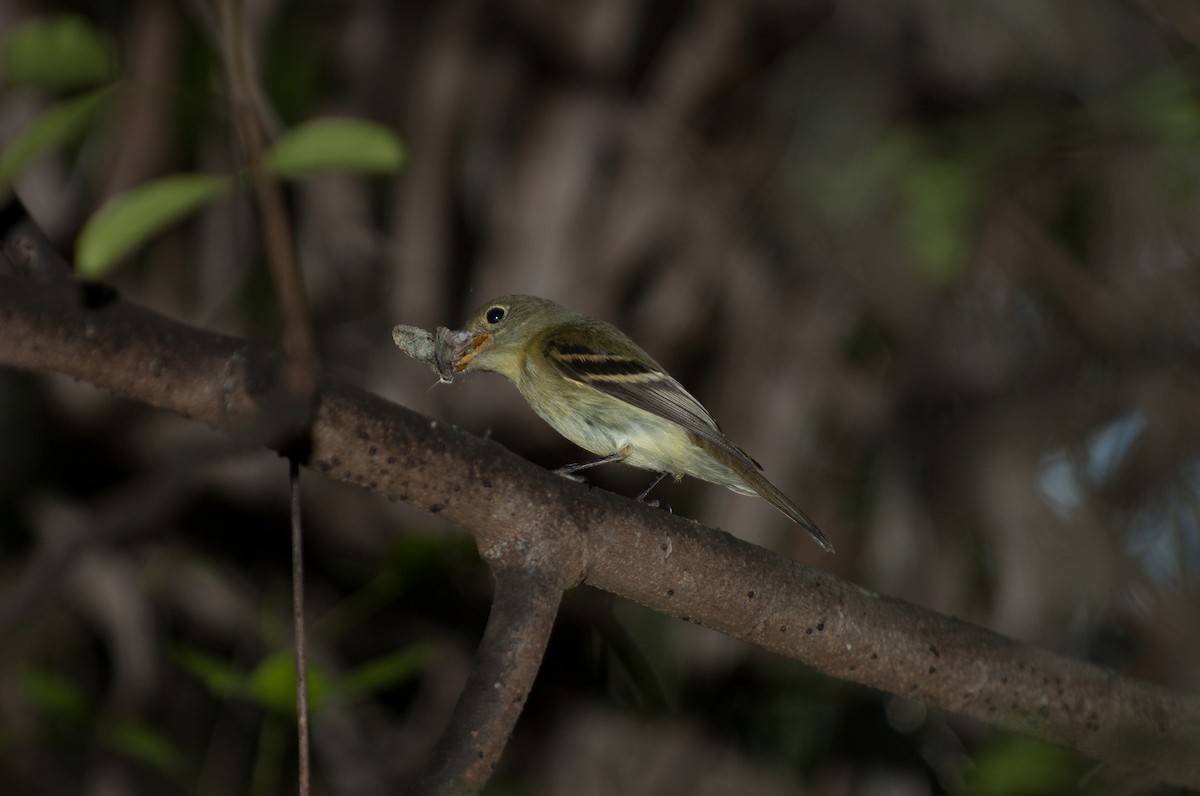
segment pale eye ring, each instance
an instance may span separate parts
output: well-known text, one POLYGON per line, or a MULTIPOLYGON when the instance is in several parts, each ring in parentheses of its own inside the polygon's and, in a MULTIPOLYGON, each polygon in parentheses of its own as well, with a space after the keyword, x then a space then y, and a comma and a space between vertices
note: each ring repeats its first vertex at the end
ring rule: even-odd
POLYGON ((498 324, 505 316, 505 310, 503 307, 495 306, 488 309, 485 315, 486 321, 490 324, 498 324))

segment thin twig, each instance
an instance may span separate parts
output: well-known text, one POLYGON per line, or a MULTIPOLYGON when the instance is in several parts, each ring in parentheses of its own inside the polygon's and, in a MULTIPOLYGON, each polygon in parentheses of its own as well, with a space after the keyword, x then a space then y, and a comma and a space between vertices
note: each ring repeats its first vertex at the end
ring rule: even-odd
POLYGON ((281 339, 284 356, 284 374, 280 405, 261 407, 267 426, 278 423, 267 415, 281 410, 285 418, 283 448, 289 459, 292 519, 293 613, 296 644, 298 741, 299 747, 299 791, 302 796, 309 794, 310 770, 304 630, 302 546, 299 504, 299 460, 308 457, 317 368, 316 354, 307 301, 281 188, 268 167, 266 122, 261 93, 251 65, 248 37, 241 19, 241 5, 235 0, 220 0, 220 42, 238 137, 246 162, 257 207, 266 258, 276 290, 282 321, 281 339))
POLYGON ((292 570, 293 600, 293 628, 295 643, 296 687, 296 703, 298 732, 299 796, 310 796, 310 750, 306 666, 306 644, 304 602, 303 555, 300 492, 300 468, 296 459, 290 458, 289 462, 292 570))
POLYGON ((315 384, 316 372, 315 346, 305 289, 299 267, 281 187, 270 170, 267 158, 267 134, 260 92, 252 69, 245 27, 241 22, 240 5, 236 0, 221 0, 222 46, 236 129, 250 178, 262 231, 265 256, 277 294, 282 320, 281 342, 285 357, 285 388, 294 399, 307 405, 315 384))

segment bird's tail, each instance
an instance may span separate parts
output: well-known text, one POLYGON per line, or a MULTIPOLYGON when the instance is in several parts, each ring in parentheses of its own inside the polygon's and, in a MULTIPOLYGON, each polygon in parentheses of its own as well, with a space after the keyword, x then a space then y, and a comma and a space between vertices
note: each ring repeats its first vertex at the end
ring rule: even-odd
POLYGON ((743 494, 756 494, 769 502, 790 519, 805 528, 820 547, 831 553, 835 552, 833 545, 825 536, 812 519, 776 487, 762 474, 760 465, 746 453, 723 437, 694 435, 693 440, 710 455, 712 463, 717 464, 719 472, 710 469, 703 473, 694 471, 687 473, 720 484, 743 494))
POLYGON ((756 493, 769 502, 785 515, 804 528, 821 548, 833 554, 835 550, 832 544, 809 516, 761 474, 756 470, 750 470, 746 468, 740 468, 739 474, 756 493))
POLYGON ((835 552, 834 547, 810 517, 776 487, 762 475, 760 466, 741 450, 731 445, 729 449, 710 444, 704 445, 713 456, 732 472, 742 483, 726 483, 729 488, 748 494, 757 494, 769 502, 790 519, 802 526, 823 549, 831 553, 835 552))

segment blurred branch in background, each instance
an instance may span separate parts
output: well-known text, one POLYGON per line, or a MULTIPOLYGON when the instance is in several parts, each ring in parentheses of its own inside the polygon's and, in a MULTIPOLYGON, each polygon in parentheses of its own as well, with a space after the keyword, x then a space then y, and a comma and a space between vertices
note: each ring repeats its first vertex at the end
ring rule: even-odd
MULTIPOLYGON (((617 323, 674 373, 838 542, 838 556, 820 563, 848 581, 1179 691, 1200 690, 1200 545, 1195 398, 1200 115, 1196 50, 1200 37, 1191 0, 1056 3, 682 2, 512 0, 421 4, 368 0, 351 4, 246 3, 268 111, 287 129, 318 115, 355 114, 401 130, 411 159, 399 178, 311 175, 287 187, 321 362, 336 375, 439 420, 493 436, 525 457, 553 468, 576 457, 507 387, 472 381, 431 390, 428 370, 399 356, 386 337, 392 324, 453 325, 486 295, 532 292, 617 323)), ((592 622, 564 607, 544 667, 497 781, 562 791, 562 772, 605 771, 622 794, 678 780, 700 794, 730 781, 790 793, 798 779, 818 791, 956 792, 1022 771, 1045 789, 1105 789, 1107 776, 1081 778, 1092 763, 1021 745, 977 726, 816 679, 713 633, 617 606, 618 617, 654 663, 658 684, 634 678, 592 622), (665 693, 669 717, 646 707, 645 692, 665 693)), ((345 732, 327 733, 315 759, 336 792, 382 792, 388 782, 412 781, 419 763, 393 750, 430 734, 418 711, 448 710, 487 612, 488 572, 428 515, 313 481, 310 592, 316 612, 361 604, 363 583, 393 583, 321 645, 318 667, 334 684, 387 653, 435 638, 444 665, 398 671, 357 702, 332 700, 345 732)), ((106 35, 75 63, 41 48, 41 64, 74 65, 74 77, 123 74, 123 94, 79 98, 79 81, 57 88, 21 83, 6 59, 0 103, 0 163, 42 111, 79 100, 53 119, 56 143, 24 161, 13 182, 54 245, 65 252, 109 195, 178 172, 234 174, 236 159, 208 32, 172 5, 145 1, 96 9, 89 21, 106 35)), ((272 709, 165 663, 154 672, 133 734, 103 732, 116 649, 98 619, 51 600, 5 652, 0 718, 27 757, 0 770, 17 792, 76 792, 117 772, 157 790, 244 792, 283 759, 270 740, 272 709)), ((258 542, 282 505, 275 461, 232 455, 227 477, 211 476, 155 532, 105 545, 120 571, 144 572, 147 630, 160 646, 210 649, 232 671, 254 670, 277 648, 270 612, 285 575, 258 542)), ((160 469, 176 450, 213 444, 205 431, 57 379, 7 373, 0 380, 0 579, 15 583, 56 504, 84 514, 160 469)), ((230 194, 134 253, 108 279, 136 302, 211 330, 267 338, 278 328, 244 195, 230 194)), ((817 554, 757 502, 687 482, 664 495, 680 515, 739 530, 802 562, 817 554)), ((0 31, 53 9, 49 3, 0 1, 0 31)), ((617 471, 596 473, 597 484, 630 494, 641 487, 617 471)))

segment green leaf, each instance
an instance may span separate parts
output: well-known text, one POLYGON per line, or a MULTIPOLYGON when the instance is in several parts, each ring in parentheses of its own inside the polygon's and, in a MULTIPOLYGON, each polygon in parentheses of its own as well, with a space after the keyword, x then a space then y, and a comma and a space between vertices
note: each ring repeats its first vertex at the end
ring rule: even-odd
POLYGON ((171 657, 178 666, 202 682, 211 694, 220 697, 227 697, 239 692, 242 685, 240 675, 234 671, 229 662, 199 650, 180 646, 172 651, 171 657))
POLYGON ((32 702, 49 713, 77 718, 83 717, 89 709, 87 702, 82 692, 73 682, 54 673, 30 669, 22 673, 20 679, 22 689, 32 702))
POLYGON ((438 652, 439 646, 433 642, 422 642, 395 653, 374 659, 351 671, 333 687, 337 697, 350 697, 363 696, 382 691, 400 684, 409 680, 428 667, 438 652))
POLYGON ((360 119, 340 118, 310 120, 288 132, 275 143, 269 155, 271 167, 278 176, 292 178, 323 171, 346 171, 377 174, 394 173, 400 169, 405 159, 405 150, 398 136, 386 126, 360 119))
POLYGON ((225 194, 232 185, 231 177, 218 175, 185 174, 171 176, 150 182, 111 199, 86 222, 78 238, 76 249, 76 262, 80 275, 86 278, 99 278, 107 274, 120 260, 155 236, 209 202, 225 194))
POLYGON ((169 774, 183 770, 184 756, 174 744, 162 734, 151 727, 144 724, 130 721, 121 721, 102 727, 101 739, 102 743, 164 773, 169 774))
POLYGON ((0 52, 0 69, 9 85, 59 89, 95 84, 112 79, 116 73, 114 49, 110 40, 80 16, 64 14, 34 19, 14 26, 3 42, 0 52))
MULTIPOLYGON (((283 715, 294 716, 296 701, 296 672, 294 652, 290 650, 281 650, 270 655, 257 666, 249 677, 249 691, 252 698, 261 705, 283 715)), ((319 707, 328 691, 323 673, 319 668, 310 664, 306 671, 307 677, 308 703, 314 710, 319 707)))
POLYGON ((1156 143, 1188 147, 1193 147, 1200 132, 1200 110, 1196 105, 1189 82, 1185 76, 1175 71, 1169 71, 1155 77, 1139 87, 1122 109, 1133 124, 1151 134, 1156 143))
POLYGON ((969 263, 974 236, 974 227, 980 189, 978 175, 970 166, 950 159, 922 159, 915 163, 904 184, 904 200, 901 219, 910 255, 918 272, 934 284, 946 284, 960 276, 969 263))
POLYGON ((1036 796, 1062 793, 1075 790, 1080 772, 1075 758, 1065 750, 1029 738, 1013 737, 993 744, 977 755, 974 768, 969 777, 970 790, 977 796, 1036 796))
POLYGON ((914 158, 918 142, 912 131, 900 127, 877 136, 870 145, 831 163, 819 162, 806 165, 806 175, 801 187, 813 210, 838 227, 857 226, 870 214, 877 211, 894 184, 905 172, 914 158))
POLYGON ((81 137, 89 128, 98 115, 109 105, 114 89, 110 86, 67 101, 56 104, 42 111, 0 154, 0 187, 7 185, 28 162, 42 152, 71 142, 81 137))

